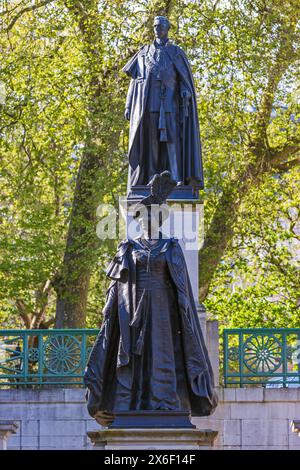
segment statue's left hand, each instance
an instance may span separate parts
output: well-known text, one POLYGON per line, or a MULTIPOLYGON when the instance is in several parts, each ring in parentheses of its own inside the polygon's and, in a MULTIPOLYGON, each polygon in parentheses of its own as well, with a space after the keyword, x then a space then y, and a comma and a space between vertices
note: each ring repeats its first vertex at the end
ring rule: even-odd
POLYGON ((126 108, 125 111, 124 115, 125 119, 129 121, 130 119, 131 110, 128 108, 126 108))

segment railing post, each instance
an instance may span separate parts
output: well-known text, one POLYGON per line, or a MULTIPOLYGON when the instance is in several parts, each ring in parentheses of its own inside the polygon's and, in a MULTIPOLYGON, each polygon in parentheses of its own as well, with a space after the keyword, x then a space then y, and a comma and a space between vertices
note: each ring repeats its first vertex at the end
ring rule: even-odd
POLYGON ((23 364, 24 378, 24 382, 27 382, 28 380, 28 339, 28 335, 26 331, 25 331, 22 336, 23 340, 23 364))
POLYGON ((223 369, 224 387, 226 388, 228 384, 227 378, 228 368, 228 338, 226 330, 223 330, 223 369))
POLYGON ((39 385, 42 385, 43 381, 43 335, 40 333, 39 332, 38 339, 38 354, 39 358, 38 367, 38 381, 39 385))
POLYGON ((239 334, 239 365, 240 383, 240 388, 243 388, 243 358, 244 360, 243 353, 243 342, 244 338, 243 333, 240 329, 239 334))

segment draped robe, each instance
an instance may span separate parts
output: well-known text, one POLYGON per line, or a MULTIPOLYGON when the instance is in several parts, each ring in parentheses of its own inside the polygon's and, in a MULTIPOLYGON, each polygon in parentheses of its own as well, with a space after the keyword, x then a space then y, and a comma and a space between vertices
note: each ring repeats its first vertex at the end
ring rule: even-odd
MULTIPOLYGON (((144 176, 148 164, 147 160, 149 157, 144 138, 145 133, 144 128, 148 124, 145 120, 147 101, 149 93, 150 77, 151 74, 146 65, 146 56, 153 45, 145 45, 133 56, 123 68, 123 70, 131 79, 126 102, 126 107, 131 110, 130 119, 130 126, 128 156, 129 162, 128 191, 132 186, 148 184, 144 176)), ((180 85, 178 92, 180 94, 180 86, 189 92, 190 96, 188 107, 188 115, 183 126, 182 117, 177 116, 181 128, 180 133, 181 149, 180 162, 181 179, 187 184, 196 183, 199 188, 203 188, 203 170, 199 123, 195 88, 191 68, 186 55, 180 47, 168 41, 165 47, 166 52, 170 60, 174 66, 178 74, 180 85)), ((180 106, 179 114, 183 112, 180 106)), ((168 169, 162 168, 161 171, 168 169)))
MULTIPOLYGON (((132 255, 132 241, 126 240, 120 243, 117 253, 106 271, 108 277, 112 280, 107 295, 104 320, 101 328, 90 355, 84 376, 84 381, 88 391, 88 410, 93 417, 97 411, 106 411, 113 412, 115 405, 114 388, 116 373, 120 382, 129 390, 132 385, 132 341, 130 324, 134 316, 136 308, 136 270, 135 261, 132 255)), ((214 385, 213 372, 204 340, 199 321, 184 256, 178 240, 173 238, 168 240, 166 252, 166 258, 170 274, 174 284, 177 297, 179 314, 181 319, 184 363, 188 379, 190 404, 192 416, 206 416, 211 414, 217 406, 218 400, 214 385)))

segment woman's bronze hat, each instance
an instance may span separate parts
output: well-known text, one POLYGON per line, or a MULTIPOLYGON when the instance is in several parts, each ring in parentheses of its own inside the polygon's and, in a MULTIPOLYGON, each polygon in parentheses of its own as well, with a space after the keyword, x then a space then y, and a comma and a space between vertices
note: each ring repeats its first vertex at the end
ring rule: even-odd
POLYGON ((138 219, 145 212, 141 206, 145 206, 147 209, 148 216, 151 215, 152 208, 150 207, 154 205, 155 211, 161 214, 162 220, 166 220, 169 216, 169 210, 166 204, 167 198, 172 191, 175 187, 177 183, 173 180, 169 171, 165 171, 160 174, 155 174, 149 182, 147 186, 150 186, 150 195, 145 197, 138 203, 134 206, 132 210, 134 219, 138 219))

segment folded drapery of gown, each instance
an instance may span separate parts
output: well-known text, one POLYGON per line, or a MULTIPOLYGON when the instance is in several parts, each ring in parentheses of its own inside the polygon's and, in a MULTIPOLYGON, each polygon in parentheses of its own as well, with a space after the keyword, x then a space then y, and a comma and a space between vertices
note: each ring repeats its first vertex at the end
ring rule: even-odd
MULTIPOLYGON (((106 313, 107 320, 101 330, 88 362, 84 380, 91 393, 97 395, 97 399, 91 397, 97 404, 98 409, 114 411, 119 407, 113 392, 118 382, 129 394, 129 406, 136 402, 139 407, 147 406, 157 407, 157 397, 179 396, 176 387, 176 359, 180 351, 184 373, 180 375, 179 382, 186 382, 188 393, 187 397, 191 414, 197 416, 206 416, 212 413, 217 405, 218 399, 214 387, 213 373, 201 330, 183 253, 177 239, 164 240, 164 251, 151 256, 150 270, 147 269, 148 252, 138 240, 126 240, 120 244, 118 252, 108 270, 110 276, 115 282, 110 299, 110 307, 106 313), (146 380, 147 373, 140 379, 136 372, 139 368, 139 361, 151 361, 161 353, 157 369, 146 369, 153 378, 154 387, 145 388, 139 380, 146 380), (161 377, 160 364, 161 360, 166 361, 168 373, 167 388, 161 395, 161 377), (170 326, 173 322, 178 320, 178 331, 171 331, 170 326), (157 323, 157 328, 150 329, 154 318, 157 323), (138 389, 143 386, 143 396, 138 395, 138 389), (152 276, 154 283, 149 283, 147 276, 152 276), (156 283, 163 289, 155 288, 156 283), (168 346, 164 350, 164 340, 168 346)), ((175 398, 166 405, 178 409, 175 398)), ((179 404, 179 410, 183 403, 186 410, 185 396, 179 404)))

